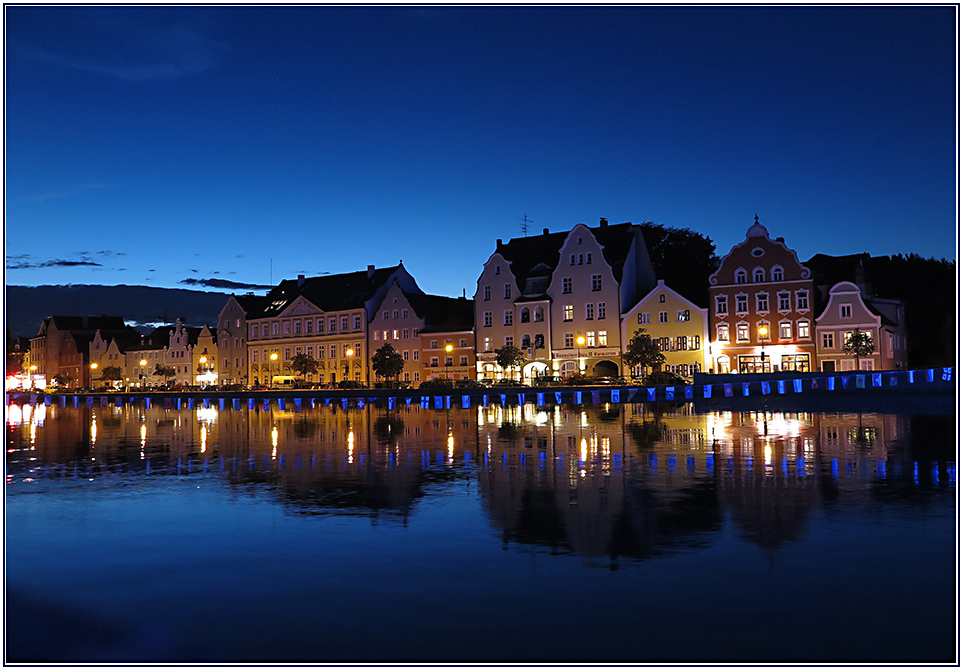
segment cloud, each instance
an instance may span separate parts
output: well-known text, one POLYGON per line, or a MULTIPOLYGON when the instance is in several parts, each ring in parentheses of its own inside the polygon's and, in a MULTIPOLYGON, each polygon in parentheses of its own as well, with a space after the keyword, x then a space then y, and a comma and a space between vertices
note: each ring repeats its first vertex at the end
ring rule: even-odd
POLYGON ((216 278, 203 279, 187 278, 178 283, 193 286, 205 286, 213 288, 238 289, 269 289, 273 286, 236 282, 228 280, 216 278))
POLYGON ((84 259, 79 260, 57 259, 40 262, 32 262, 22 261, 15 263, 6 265, 8 270, 30 269, 50 267, 72 267, 83 266, 104 267, 99 263, 84 259))

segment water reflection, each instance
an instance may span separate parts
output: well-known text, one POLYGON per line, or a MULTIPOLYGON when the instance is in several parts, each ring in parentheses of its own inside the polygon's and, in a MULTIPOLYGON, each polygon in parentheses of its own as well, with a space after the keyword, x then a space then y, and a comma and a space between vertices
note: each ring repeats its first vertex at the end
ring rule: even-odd
POLYGON ((817 506, 864 499, 913 498, 907 492, 929 488, 954 488, 957 480, 952 455, 952 417, 911 417, 865 413, 693 412, 690 405, 483 406, 432 410, 415 404, 394 410, 371 406, 347 410, 334 406, 309 408, 177 409, 129 404, 79 408, 8 405, 7 483, 28 483, 39 478, 216 475, 227 487, 260 487, 293 515, 348 515, 404 524, 422 500, 458 484, 475 490, 492 527, 506 547, 525 547, 554 554, 575 554, 594 564, 617 568, 621 562, 708 546, 729 520, 741 537, 772 553, 804 536, 817 506), (920 450, 911 439, 915 431, 927 436, 929 447, 920 450), (934 434, 946 442, 946 450, 935 454, 931 444, 934 434))

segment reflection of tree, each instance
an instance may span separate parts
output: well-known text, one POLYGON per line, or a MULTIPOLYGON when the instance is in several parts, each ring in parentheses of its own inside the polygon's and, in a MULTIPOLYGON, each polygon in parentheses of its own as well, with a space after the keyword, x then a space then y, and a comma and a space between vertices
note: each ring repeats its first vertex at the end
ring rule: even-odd
POLYGON ((621 417, 621 410, 619 406, 610 406, 610 409, 606 410, 605 406, 603 405, 596 410, 595 415, 600 421, 607 422, 613 422, 619 420, 621 417))
POLYGON ((380 445, 395 444, 398 440, 399 436, 403 434, 405 424, 401 417, 390 415, 381 416, 376 419, 373 426, 374 433, 380 445))
POLYGON ((640 423, 634 421, 627 424, 626 428, 633 443, 641 450, 649 450, 660 438, 662 429, 662 425, 654 421, 648 421, 644 420, 640 423))
POLYGON ((317 433, 319 427, 318 422, 304 417, 293 422, 292 429, 295 436, 301 439, 313 439, 317 433))
POLYGON ((498 439, 506 441, 513 444, 518 441, 518 432, 517 427, 514 423, 508 422, 503 422, 498 429, 498 439))

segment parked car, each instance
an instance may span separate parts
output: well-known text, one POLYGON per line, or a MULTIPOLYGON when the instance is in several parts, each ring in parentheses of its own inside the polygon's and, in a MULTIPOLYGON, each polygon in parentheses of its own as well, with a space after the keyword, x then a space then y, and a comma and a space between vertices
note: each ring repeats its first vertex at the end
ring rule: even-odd
POLYGON ((501 379, 496 381, 491 385, 494 387, 523 387, 527 385, 517 380, 511 379, 501 379))
POLYGON ((455 388, 483 388, 484 385, 478 381, 471 379, 464 379, 455 381, 455 388))

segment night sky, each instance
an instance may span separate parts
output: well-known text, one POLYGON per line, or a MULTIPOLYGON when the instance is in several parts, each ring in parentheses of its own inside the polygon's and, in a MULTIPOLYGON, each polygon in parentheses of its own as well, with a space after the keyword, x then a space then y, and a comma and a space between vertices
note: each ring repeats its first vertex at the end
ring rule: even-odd
POLYGON ((956 6, 805 6, 417 7, 235 6, 99 7, 6 6, 6 283, 20 285, 74 283, 202 288, 225 281, 241 286, 275 284, 285 278, 404 264, 427 293, 469 296, 497 238, 521 237, 523 217, 530 219, 529 234, 567 230, 577 223, 648 221, 708 234, 721 256, 742 239, 754 216, 806 260, 814 254, 907 253, 956 259, 956 35, 956 6))

